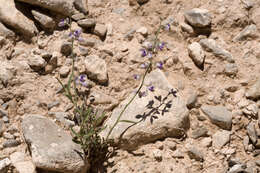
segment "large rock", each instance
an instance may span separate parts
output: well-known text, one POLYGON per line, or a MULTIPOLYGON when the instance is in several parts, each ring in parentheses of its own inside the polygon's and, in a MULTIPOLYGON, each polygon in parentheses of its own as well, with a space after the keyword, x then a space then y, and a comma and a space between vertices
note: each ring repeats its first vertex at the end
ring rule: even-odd
POLYGON ((38 10, 32 10, 32 12, 31 10, 32 14, 34 17, 41 25, 44 29, 52 30, 55 26, 56 24, 52 17, 48 16, 47 14, 42 11, 38 10))
POLYGON ((89 78, 98 82, 98 83, 105 84, 108 82, 108 75, 106 63, 104 60, 95 55, 90 55, 92 56, 87 56, 85 59, 85 70, 89 78))
POLYGON ((201 46, 198 42, 193 42, 195 43, 190 44, 188 47, 189 56, 191 57, 193 61, 196 65, 197 66, 201 68, 203 67, 203 65, 205 58, 205 54, 201 46))
MULTIPOLYGON (((18 1, 27 3, 33 5, 39 6, 43 8, 49 9, 49 10, 60 13, 66 16, 69 16, 75 13, 75 10, 73 4, 74 0, 18 0, 18 1)), ((4 1, 6 0, 1 0, 4 1)))
POLYGON ((225 107, 221 106, 217 106, 203 105, 201 108, 201 109, 209 118, 212 123, 218 126, 223 129, 227 130, 231 130, 232 126, 232 116, 231 112, 228 111, 225 107))
POLYGON ((66 132, 55 124, 55 123, 44 117, 40 115, 25 115, 22 122, 22 132, 24 136, 26 142, 30 148, 31 153, 33 162, 37 168, 40 168, 44 170, 60 172, 69 173, 82 173, 87 171, 88 165, 82 158, 78 152, 83 152, 80 145, 76 144, 72 141, 72 137, 66 132))
POLYGON ((211 52, 217 57, 219 57, 223 59, 229 61, 227 62, 233 63, 234 61, 234 60, 231 53, 226 50, 218 45, 215 40, 211 39, 201 39, 199 43, 200 43, 203 48, 207 51, 211 52))
MULTIPOLYGON (((120 120, 128 120, 138 122, 136 121, 143 120, 131 127, 131 123, 120 122, 114 129, 111 134, 109 138, 112 139, 122 147, 128 150, 132 150, 141 145, 144 144, 168 137, 181 137, 183 134, 189 123, 189 115, 188 111, 184 102, 180 96, 175 97, 168 92, 173 88, 169 83, 162 71, 158 70, 153 71, 147 75, 142 91, 145 91, 147 86, 151 85, 155 88, 153 92, 149 91, 145 97, 136 96, 136 97, 133 101, 127 108, 123 114, 120 120), (152 107, 155 107, 159 105, 158 111, 159 110, 158 114, 151 113, 152 107), (161 100, 165 99, 164 103, 160 107, 159 102, 155 97, 156 96, 157 98, 161 96, 161 100), (165 103, 168 103, 167 111, 163 113, 161 110, 165 108, 165 103), (152 104, 149 109, 148 103, 152 104)), ((114 110, 111 116, 105 124, 108 127, 102 132, 102 136, 106 137, 110 129, 127 103, 130 101, 134 93, 131 93, 129 97, 120 104, 121 105, 114 110)))
POLYGON ((259 99, 260 97, 260 78, 258 78, 258 80, 250 87, 246 93, 246 97, 250 99, 254 99, 252 100, 259 99))
POLYGON ((14 28, 19 32, 27 36, 31 37, 35 35, 38 31, 33 21, 27 18, 23 13, 16 9, 16 5, 14 1, 15 0, 7 0, 9 1, 4 0, 0 0, 0 21, 7 25, 8 25, 14 28))
POLYGON ((202 9, 194 8, 194 9, 187 11, 184 15, 185 19, 191 26, 196 27, 206 27, 210 25, 211 23, 211 16, 208 10, 204 9, 202 9))

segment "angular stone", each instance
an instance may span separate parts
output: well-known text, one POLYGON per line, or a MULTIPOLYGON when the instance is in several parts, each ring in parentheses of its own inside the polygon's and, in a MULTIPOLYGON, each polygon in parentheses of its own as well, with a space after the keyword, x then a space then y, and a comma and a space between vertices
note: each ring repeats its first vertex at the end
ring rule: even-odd
POLYGON ((15 139, 10 139, 6 141, 3 143, 3 146, 4 148, 15 147, 21 144, 21 142, 15 139))
POLYGON ((201 68, 203 67, 204 62, 205 58, 205 54, 201 46, 198 42, 194 42, 188 46, 188 51, 189 55, 192 59, 193 61, 196 65, 197 66, 201 68))
POLYGON ((218 126, 223 129, 227 130, 231 130, 232 126, 232 116, 231 112, 228 111, 225 107, 221 106, 215 106, 203 105, 201 108, 201 109, 209 118, 212 123, 218 126))
POLYGON ((25 115, 22 122, 22 131, 26 142, 30 148, 31 153, 33 162, 37 168, 45 170, 61 172, 82 173, 87 171, 88 165, 87 161, 84 161, 82 157, 80 156, 78 152, 83 152, 80 145, 76 144, 72 141, 72 137, 66 132, 55 124, 55 123, 44 117, 40 115, 25 115))
POLYGON ((0 160, 0 173, 6 173, 8 169, 9 165, 10 167, 11 162, 8 158, 4 158, 6 159, 0 160))
POLYGON ((14 67, 13 65, 7 62, 3 61, 1 61, 0 64, 0 82, 4 83, 2 84, 6 86, 8 83, 13 77, 15 72, 14 67))
POLYGON ((224 69, 224 73, 228 76, 236 76, 236 75, 238 72, 238 68, 236 64, 234 63, 229 63, 225 65, 224 69))
POLYGON ((43 8, 48 9, 52 11, 60 13, 66 16, 70 16, 75 13, 75 12, 73 4, 74 0, 58 0, 60 1, 54 0, 22 0, 18 0, 18 1, 26 3, 33 5, 39 6, 43 8))
POLYGON ((91 18, 87 19, 84 19, 77 21, 78 25, 81 26, 81 27, 86 29, 94 27, 96 25, 96 21, 93 19, 89 19, 91 18))
POLYGON ((74 3, 75 8, 81 12, 85 14, 88 14, 88 5, 87 7, 88 3, 88 0, 75 0, 74 3))
POLYGON ((199 43, 200 43, 203 48, 207 50, 206 51, 212 52, 215 56, 224 59, 222 60, 226 60, 231 63, 234 63, 234 60, 230 52, 229 52, 218 45, 217 44, 215 40, 211 39, 201 39, 199 43))
POLYGON ((256 82, 250 87, 249 88, 246 93, 246 96, 247 98, 255 100, 260 98, 260 78, 258 78, 256 82))
POLYGON ((12 164, 16 169, 18 172, 19 173, 36 173, 36 168, 34 164, 32 162, 24 153, 20 152, 15 152, 10 155, 10 159, 12 164))
POLYGON ((105 84, 108 82, 108 75, 106 63, 104 60, 95 55, 90 55, 92 56, 88 56, 85 58, 85 62, 84 64, 85 66, 85 70, 89 78, 93 80, 96 80, 98 83, 105 84))
POLYGON ((4 25, 0 22, 0 36, 2 36, 6 38, 11 38, 15 37, 15 33, 11 30, 9 29, 4 25))
POLYGON ((224 131, 219 131, 217 132, 212 136, 213 142, 212 144, 214 148, 219 149, 229 142, 230 141, 230 137, 231 133, 228 131, 222 130, 224 131))
POLYGON ((197 101, 198 96, 196 92, 194 92, 190 94, 187 100, 186 105, 188 109, 190 109, 194 108, 197 101))
POLYGON ((208 130, 207 128, 203 127, 198 127, 198 128, 192 131, 191 136, 192 138, 196 139, 200 137, 207 136, 208 130))
POLYGON ((60 68, 59 72, 61 77, 63 77, 63 78, 67 77, 70 72, 70 67, 66 66, 64 66, 60 68))
POLYGON ((182 23, 180 24, 182 31, 186 32, 191 35, 193 35, 195 33, 193 28, 189 25, 185 23, 182 23))
POLYGON ((251 104, 247 106, 241 111, 244 113, 244 114, 253 118, 256 119, 258 118, 258 113, 259 109, 257 105, 258 104, 251 104))
POLYGON ((54 20, 52 19, 54 18, 52 18, 42 11, 32 10, 31 12, 35 19, 36 20, 40 23, 43 28, 46 29, 50 30, 54 29, 54 28, 56 24, 54 20))
POLYGON ((66 41, 62 43, 60 51, 63 55, 68 56, 72 53, 72 44, 69 42, 66 41))
POLYGON ((32 21, 25 16, 24 15, 23 13, 18 10, 17 9, 14 0, 7 0, 9 1, 4 0, 0 0, 0 21, 1 21, 5 24, 14 28, 19 32, 29 37, 33 37, 38 31, 36 27, 32 21))
POLYGON ((4 122, 1 118, 0 120, 0 136, 1 138, 3 131, 4 133, 5 127, 4 122))
POLYGON ((28 59, 28 64, 33 70, 38 71, 44 68, 47 64, 47 63, 41 56, 35 55, 37 56, 33 56, 28 59))
POLYGON ((256 25, 252 24, 248 26, 239 33, 238 35, 233 38, 233 41, 242 41, 250 37, 255 39, 256 37, 257 39, 257 29, 256 25))
POLYGON ((186 12, 185 12, 184 16, 186 21, 192 26, 197 27, 206 27, 210 25, 211 23, 211 15, 208 10, 204 9, 194 8, 195 9, 190 10, 186 12))
POLYGON ((95 38, 88 37, 90 38, 85 38, 81 41, 79 43, 80 45, 88 47, 94 47, 95 45, 95 44, 99 41, 95 38))
POLYGON ((76 21, 77 21, 81 20, 85 18, 85 15, 82 13, 77 13, 79 14, 75 14, 71 16, 72 19, 76 21))
MULTIPOLYGON (((136 96, 132 103, 128 106, 120 119, 123 120, 127 120, 136 122, 143 119, 144 120, 134 125, 130 123, 121 122, 116 126, 108 138, 114 139, 117 144, 120 140, 120 146, 125 149, 130 150, 134 149, 141 145, 161 139, 168 137, 179 137, 183 136, 184 130, 186 130, 189 119, 189 113, 184 102, 180 96, 175 97, 173 91, 171 95, 169 92, 173 88, 166 78, 162 71, 157 69, 148 74, 145 80, 143 88, 145 88, 140 91, 145 91, 147 86, 154 85, 154 92, 148 92, 145 97, 136 96), (165 107, 165 102, 169 103, 168 106, 167 111, 163 113, 160 110, 159 114, 149 113, 151 111, 151 107, 149 110, 148 102, 152 106, 158 106, 159 101, 156 99, 160 99, 160 95, 162 100, 165 99, 163 106, 160 107, 161 110, 165 107), (166 97, 169 93, 169 95, 166 99, 166 97)), ((132 97, 133 97, 134 93, 133 93, 116 108, 114 110, 111 116, 105 124, 108 127, 100 134, 105 137, 107 136, 111 127, 112 127, 119 115, 122 110, 132 97)))
POLYGON ((106 26, 102 24, 96 24, 94 30, 94 34, 95 34, 100 37, 104 38, 106 36, 107 30, 106 26))
POLYGON ((197 161, 203 161, 204 159, 203 152, 199 150, 195 147, 194 146, 190 146, 188 149, 188 154, 191 159, 195 159, 197 161))

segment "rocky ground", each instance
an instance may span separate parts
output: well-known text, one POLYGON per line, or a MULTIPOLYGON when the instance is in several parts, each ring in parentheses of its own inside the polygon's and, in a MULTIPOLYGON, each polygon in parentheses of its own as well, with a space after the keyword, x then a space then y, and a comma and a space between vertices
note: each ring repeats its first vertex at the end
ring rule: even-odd
MULTIPOLYGON (((151 71, 145 80, 143 90, 150 86, 154 86, 154 91, 149 91, 145 97, 137 97, 123 115, 121 119, 136 120, 149 112, 147 104, 153 102, 151 107, 160 105, 158 114, 150 117, 125 132, 119 150, 100 167, 99 172, 120 172, 165 173, 171 172, 190 173, 227 173, 236 173, 240 172, 253 173, 260 172, 260 122, 258 118, 260 103, 260 44, 259 40, 260 20, 260 2, 251 0, 199 0, 195 1, 189 0, 64 0, 58 1, 50 0, 0 0, 0 154, 0 172, 34 173, 39 172, 85 172, 91 166, 74 151, 82 149, 71 141, 72 137, 68 129, 75 126, 75 122, 71 119, 73 105, 69 101, 62 93, 62 89, 56 78, 66 82, 71 71, 72 60, 69 56, 72 50, 68 28, 58 26, 61 19, 72 16, 72 30, 82 29, 81 40, 75 43, 76 63, 76 75, 86 74, 88 87, 83 89, 89 92, 88 103, 99 109, 107 112, 107 120, 103 123, 110 128, 120 112, 139 86, 141 79, 135 79, 133 75, 142 75, 145 71, 141 66, 148 59, 141 56, 141 49, 151 42, 162 18, 162 25, 170 24, 170 31, 161 31, 159 38, 166 46, 154 57, 154 61, 163 63, 163 68, 151 71), (167 111, 163 112, 161 108, 164 104, 167 111)), ((120 123, 110 136, 117 141, 124 130, 130 126, 126 123, 120 123)), ((105 136, 108 132, 108 127, 101 135, 105 136)))

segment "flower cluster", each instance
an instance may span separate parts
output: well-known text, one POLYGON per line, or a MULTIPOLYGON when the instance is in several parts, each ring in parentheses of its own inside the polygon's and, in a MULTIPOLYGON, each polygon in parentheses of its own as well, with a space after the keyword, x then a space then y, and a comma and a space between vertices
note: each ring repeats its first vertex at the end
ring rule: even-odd
POLYGON ((84 74, 82 74, 78 76, 75 80, 76 84, 79 84, 85 87, 88 87, 87 78, 88 77, 84 74))
MULTIPOLYGON (((78 30, 72 31, 69 33, 69 37, 75 39, 79 41, 83 41, 83 38, 81 37, 80 36, 82 32, 81 33, 81 29, 76 29, 78 30)), ((58 24, 59 28, 60 27, 70 26, 70 19, 66 18, 67 19, 62 19, 58 24)))
POLYGON ((152 92, 156 91, 155 90, 155 87, 153 85, 149 85, 149 87, 148 85, 145 91, 139 91, 138 96, 141 98, 147 96, 149 91, 152 92))

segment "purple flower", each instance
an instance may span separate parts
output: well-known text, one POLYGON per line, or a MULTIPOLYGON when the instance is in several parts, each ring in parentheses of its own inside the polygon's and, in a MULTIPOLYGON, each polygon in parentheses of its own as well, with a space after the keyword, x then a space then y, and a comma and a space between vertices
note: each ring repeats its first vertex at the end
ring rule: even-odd
POLYGON ((165 25, 165 30, 168 31, 170 30, 170 24, 169 23, 165 25))
POLYGON ((141 56, 144 57, 147 55, 147 51, 145 49, 141 49, 141 56))
POLYGON ((163 69, 163 63, 161 62, 157 62, 156 64, 157 68, 162 69, 163 69))
POLYGON ((154 86, 150 85, 152 86, 148 86, 148 90, 152 92, 154 91, 154 86))
POLYGON ((150 51, 147 55, 147 59, 148 57, 149 59, 153 57, 151 56, 153 56, 151 52, 150 51))
POLYGON ((136 74, 134 74, 134 78, 135 80, 139 80, 140 79, 140 75, 136 74))
POLYGON ((87 76, 84 74, 81 75, 76 78, 76 84, 79 84, 85 87, 89 86, 88 85, 86 79, 87 81, 87 76))
POLYGON ((145 91, 139 91, 138 96, 141 98, 147 96, 147 92, 145 91))
POLYGON ((61 19, 61 20, 58 24, 59 27, 63 27, 67 24, 66 23, 65 19, 61 19))
POLYGON ((161 43, 159 43, 158 47, 160 50, 164 50, 163 49, 165 45, 164 41, 163 43, 162 41, 161 43))
POLYGON ((77 38, 79 38, 81 33, 81 29, 78 29, 74 31, 73 35, 77 38))
POLYGON ((148 67, 148 63, 146 62, 142 64, 141 63, 140 68, 145 69, 148 67))

